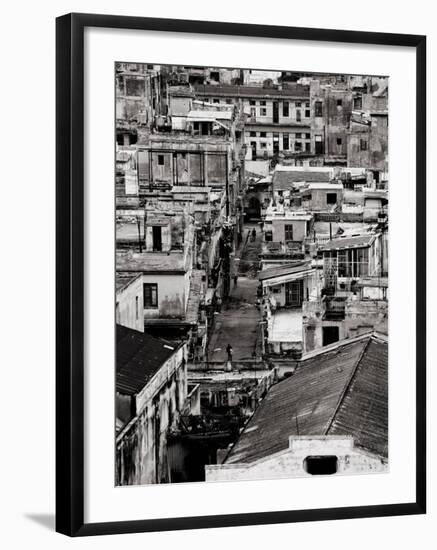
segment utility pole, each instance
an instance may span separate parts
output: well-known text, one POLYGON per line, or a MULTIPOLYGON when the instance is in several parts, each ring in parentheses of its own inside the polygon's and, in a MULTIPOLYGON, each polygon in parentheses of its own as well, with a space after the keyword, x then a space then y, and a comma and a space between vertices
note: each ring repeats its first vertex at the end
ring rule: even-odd
POLYGON ((140 220, 140 216, 136 216, 137 223, 138 237, 139 252, 142 253, 142 249, 141 234, 140 220))

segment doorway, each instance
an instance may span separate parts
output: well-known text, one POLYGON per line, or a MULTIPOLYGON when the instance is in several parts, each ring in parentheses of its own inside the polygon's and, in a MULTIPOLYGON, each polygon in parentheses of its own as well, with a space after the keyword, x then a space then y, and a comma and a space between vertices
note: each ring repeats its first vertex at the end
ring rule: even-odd
POLYGON ((153 226, 152 230, 153 232, 153 251, 162 251, 162 230, 161 226, 153 226))
POLYGON ((327 326, 329 327, 323 327, 322 329, 323 335, 323 339, 322 346, 326 346, 332 343, 339 341, 339 327, 337 326, 327 326))

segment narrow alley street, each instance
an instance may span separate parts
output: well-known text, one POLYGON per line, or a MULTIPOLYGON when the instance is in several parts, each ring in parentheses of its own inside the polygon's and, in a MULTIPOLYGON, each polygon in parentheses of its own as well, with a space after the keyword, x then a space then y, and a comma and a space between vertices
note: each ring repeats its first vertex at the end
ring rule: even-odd
POLYGON ((239 274, 236 286, 232 280, 230 294, 228 302, 223 304, 223 309, 215 318, 215 329, 210 341, 209 350, 209 362, 223 362, 227 360, 227 353, 226 349, 229 343, 233 351, 232 357, 234 361, 251 361, 255 355, 260 358, 262 351, 262 344, 260 336, 260 329, 261 313, 257 306, 258 268, 258 257, 261 247, 261 232, 257 224, 249 224, 245 226, 242 245, 239 252, 242 256, 236 258, 236 264, 239 268, 239 274), (256 231, 256 237, 253 241, 251 233, 254 227, 256 231))

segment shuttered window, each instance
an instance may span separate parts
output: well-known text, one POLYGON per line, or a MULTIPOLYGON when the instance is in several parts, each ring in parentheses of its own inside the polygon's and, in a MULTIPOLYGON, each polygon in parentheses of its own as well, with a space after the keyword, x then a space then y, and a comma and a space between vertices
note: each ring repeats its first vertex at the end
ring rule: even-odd
POLYGON ((143 286, 144 304, 144 308, 158 308, 158 285, 154 283, 144 283, 143 286))

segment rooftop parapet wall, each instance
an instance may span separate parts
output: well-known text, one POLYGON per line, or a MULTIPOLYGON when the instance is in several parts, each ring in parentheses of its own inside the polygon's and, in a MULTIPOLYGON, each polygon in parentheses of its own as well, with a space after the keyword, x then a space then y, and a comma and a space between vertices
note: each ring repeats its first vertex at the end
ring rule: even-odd
POLYGON ((279 479, 301 477, 311 477, 311 473, 306 470, 305 464, 308 457, 315 457, 332 456, 336 458, 336 472, 332 475, 351 475, 363 473, 383 473, 388 470, 387 462, 376 456, 365 452, 354 446, 353 437, 313 436, 305 437, 291 436, 289 444, 289 449, 272 455, 266 458, 250 464, 241 464, 237 463, 205 466, 206 481, 226 481, 268 479, 279 479))

